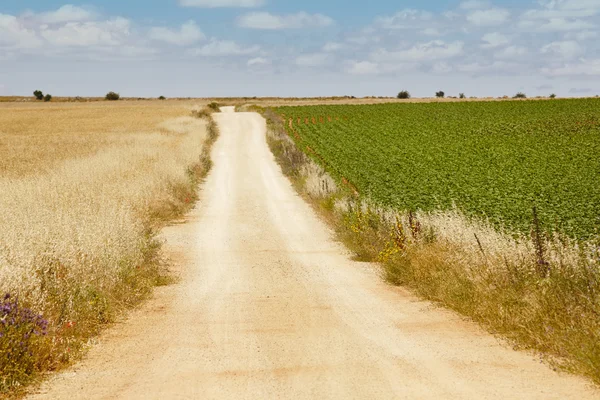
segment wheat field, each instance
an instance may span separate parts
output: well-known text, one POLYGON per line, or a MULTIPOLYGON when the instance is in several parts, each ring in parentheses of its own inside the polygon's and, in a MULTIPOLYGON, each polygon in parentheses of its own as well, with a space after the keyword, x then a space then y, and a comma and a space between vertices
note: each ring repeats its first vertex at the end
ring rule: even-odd
MULTIPOLYGON (((201 105, 181 102, 128 102, 80 104, 0 104, 0 293, 19 298, 22 303, 49 320, 52 340, 45 343, 50 349, 36 352, 36 358, 45 353, 53 355, 48 359, 35 362, 57 363, 62 343, 93 334, 101 324, 110 321, 121 306, 138 301, 160 275, 157 270, 158 244, 154 235, 160 225, 190 207, 195 198, 194 174, 201 165, 207 134, 207 120, 191 117, 191 112, 201 105), (78 328, 64 333, 65 324, 78 328)), ((0 386, 10 386, 15 382, 0 382, 0 386)), ((62 346, 66 352, 72 353, 72 348, 62 346)))

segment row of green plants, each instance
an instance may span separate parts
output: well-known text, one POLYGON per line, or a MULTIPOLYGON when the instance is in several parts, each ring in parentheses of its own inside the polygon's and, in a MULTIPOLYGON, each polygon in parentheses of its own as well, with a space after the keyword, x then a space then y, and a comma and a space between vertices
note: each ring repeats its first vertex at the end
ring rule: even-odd
POLYGON ((345 178, 361 193, 386 206, 404 210, 447 210, 457 208, 469 216, 488 220, 499 228, 522 233, 529 232, 535 206, 544 234, 558 233, 577 240, 597 238, 600 232, 600 117, 598 99, 519 102, 487 102, 281 107, 274 110, 287 121, 286 128, 302 149, 309 148, 316 161, 326 160, 326 170, 345 178))
MULTIPOLYGON (((397 206, 384 206, 360 183, 349 182, 353 163, 360 162, 366 172, 365 181, 374 180, 374 188, 387 186, 394 177, 393 169, 375 170, 382 166, 369 158, 376 154, 362 149, 357 142, 343 142, 330 153, 322 150, 327 146, 334 146, 323 133, 308 145, 302 134, 305 130, 296 130, 298 122, 290 123, 289 114, 300 115, 306 108, 268 110, 258 109, 268 120, 268 142, 283 171, 303 195, 335 230, 338 237, 355 255, 358 260, 380 263, 388 282, 408 288, 421 297, 454 310, 472 319, 491 332, 506 338, 517 348, 533 350, 554 367, 584 375, 600 384, 600 251, 597 243, 565 241, 545 236, 536 207, 531 210, 527 232, 508 234, 481 220, 470 220, 458 210, 423 209, 397 206), (339 158, 331 156, 345 148, 347 152, 343 153, 351 162, 341 165, 336 162, 339 158), (376 182, 388 176, 388 181, 376 182)), ((323 120, 307 118, 306 129, 318 132, 329 122, 338 121, 334 115, 323 114, 323 120)), ((339 119, 340 126, 365 116, 360 114, 361 108, 352 108, 352 112, 339 119)), ((430 189, 414 182, 404 187, 390 185, 390 189, 398 192, 430 189)), ((365 136, 374 135, 385 142, 385 132, 375 128, 366 131, 365 136)), ((418 167, 425 168, 436 161, 419 152, 424 159, 418 167)), ((399 108, 386 108, 392 119, 399 108)), ((395 141, 386 141, 393 151, 395 141)), ((314 115, 314 108, 302 115, 314 115)), ((398 174, 406 170, 397 166, 398 174)))

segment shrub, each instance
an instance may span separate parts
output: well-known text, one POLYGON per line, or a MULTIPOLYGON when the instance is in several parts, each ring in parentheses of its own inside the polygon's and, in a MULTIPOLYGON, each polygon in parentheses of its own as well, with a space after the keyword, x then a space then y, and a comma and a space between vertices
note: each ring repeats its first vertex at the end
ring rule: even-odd
POLYGON ((161 96, 157 99, 162 100, 166 100, 166 97, 165 96, 161 96))
POLYGON ((38 90, 37 90, 33 92, 33 93, 37 100, 42 100, 44 99, 44 95, 42 91, 38 90))
POLYGON ((402 90, 397 96, 398 99, 409 99, 411 98, 411 94, 406 90, 402 90))
POLYGON ((556 94, 552 93, 549 97, 549 98, 554 99, 557 97, 556 94))
POLYGON ((523 99, 527 98, 526 94, 521 92, 519 92, 512 98, 519 99, 523 99))
POLYGON ((111 91, 112 92, 107 93, 105 99, 108 100, 112 101, 116 101, 120 99, 120 94, 116 93, 111 91))
POLYGON ((46 94, 43 99, 45 101, 43 102, 48 102, 52 100, 52 95, 48 94, 46 94))
POLYGON ((220 105, 216 102, 210 102, 212 103, 208 104, 208 108, 210 108, 212 110, 217 112, 220 111, 220 105))
POLYGON ((444 98, 445 96, 445 92, 441 91, 437 91, 439 92, 436 92, 436 97, 440 98, 444 98))
POLYGON ((463 93, 460 93, 459 96, 460 99, 465 99, 466 97, 467 96, 463 93))

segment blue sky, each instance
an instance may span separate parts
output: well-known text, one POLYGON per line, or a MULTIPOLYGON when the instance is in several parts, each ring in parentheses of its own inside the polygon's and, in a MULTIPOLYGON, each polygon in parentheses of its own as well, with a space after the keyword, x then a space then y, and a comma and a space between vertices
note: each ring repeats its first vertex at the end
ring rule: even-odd
POLYGON ((588 96, 600 93, 600 0, 546 0, 378 1, 306 0, 299 2, 276 0, 70 0, 3 0, 0 6, 0 95, 27 95, 38 88, 55 95, 92 96, 115 90, 126 96, 257 96, 394 95, 403 88, 420 97, 431 96, 439 89, 453 96, 462 91, 469 96, 501 96, 523 91, 530 95, 588 96))

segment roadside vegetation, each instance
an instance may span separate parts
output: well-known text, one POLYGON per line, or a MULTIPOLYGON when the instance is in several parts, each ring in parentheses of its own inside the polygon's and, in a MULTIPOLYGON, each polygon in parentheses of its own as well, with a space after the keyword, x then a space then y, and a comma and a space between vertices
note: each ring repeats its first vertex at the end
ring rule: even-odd
MULTIPOLYGON (((0 203, 5 211, 0 216, 0 394, 17 393, 43 372, 60 369, 79 357, 89 340, 125 310, 148 296, 154 286, 168 283, 171 278, 160 252, 161 245, 155 234, 167 222, 182 215, 192 207, 197 198, 197 187, 210 168, 209 150, 217 135, 216 126, 206 113, 201 120, 183 107, 151 108, 147 106, 106 108, 101 113, 96 106, 65 106, 58 114, 55 108, 0 108, 0 137, 8 142, 22 144, 11 149, 12 157, 0 158, 0 203)), ((1 155, 9 150, 0 148, 1 155)))
POLYGON ((599 217, 600 193, 594 179, 598 177, 599 121, 594 111, 599 100, 559 100, 552 102, 498 103, 452 103, 367 106, 295 107, 262 110, 269 123, 268 143, 285 173, 304 196, 316 206, 359 260, 381 262, 389 282, 411 288, 419 295, 468 316, 491 331, 509 339, 517 347, 535 350, 554 366, 582 374, 600 384, 600 258, 599 217))

